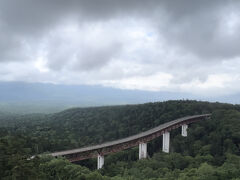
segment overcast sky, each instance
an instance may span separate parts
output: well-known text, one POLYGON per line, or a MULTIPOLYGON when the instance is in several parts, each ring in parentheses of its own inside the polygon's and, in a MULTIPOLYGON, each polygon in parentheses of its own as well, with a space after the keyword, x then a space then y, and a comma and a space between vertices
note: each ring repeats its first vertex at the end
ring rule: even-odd
POLYGON ((233 0, 146 0, 57 0, 0 0, 0 81, 48 82, 62 84, 89 84, 100 85, 124 89, 133 89, 155 91, 188 92, 206 96, 235 94, 240 92, 240 1, 233 0))

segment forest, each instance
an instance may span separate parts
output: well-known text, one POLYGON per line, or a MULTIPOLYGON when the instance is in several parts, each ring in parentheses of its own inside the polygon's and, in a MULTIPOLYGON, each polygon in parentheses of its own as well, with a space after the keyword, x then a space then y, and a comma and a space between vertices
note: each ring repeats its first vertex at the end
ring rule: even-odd
POLYGON ((236 105, 221 103, 214 103, 199 101, 183 100, 160 102, 132 105, 109 106, 82 108, 73 108, 58 113, 50 114, 29 114, 23 115, 4 113, 0 113, 0 179, 7 180, 30 180, 34 179, 38 180, 65 180, 69 179, 90 180, 172 180, 176 179, 183 180, 240 180, 240 105, 236 105), (130 149, 117 153, 106 156, 104 167, 98 171, 96 168, 96 159, 92 159, 81 161, 77 163, 70 163, 67 159, 61 158, 54 158, 48 155, 49 152, 71 149, 100 143, 130 136, 147 130, 169 121, 186 116, 207 113, 212 113, 211 118, 206 120, 191 124, 188 129, 188 137, 181 137, 180 128, 171 131, 170 154, 161 152, 162 142, 162 138, 158 138, 148 143, 148 159, 138 160, 138 147, 130 149), (30 156, 41 154, 32 160, 30 156))

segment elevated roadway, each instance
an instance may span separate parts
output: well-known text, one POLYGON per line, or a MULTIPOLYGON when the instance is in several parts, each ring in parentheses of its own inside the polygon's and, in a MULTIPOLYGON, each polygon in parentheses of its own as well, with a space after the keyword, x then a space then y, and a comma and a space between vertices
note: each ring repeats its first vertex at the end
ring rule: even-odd
POLYGON ((147 156, 147 142, 148 142, 162 135, 163 135, 163 151, 168 153, 170 144, 170 131, 179 127, 182 126, 182 136, 187 136, 187 132, 188 124, 211 117, 211 114, 203 114, 201 115, 197 115, 184 117, 162 124, 156 127, 141 133, 124 138, 96 145, 79 148, 63 151, 51 153, 49 154, 55 157, 61 156, 66 157, 69 161, 73 162, 82 160, 90 158, 98 157, 98 168, 102 167, 104 163, 104 155, 111 153, 118 152, 132 147, 139 146, 139 159, 146 158, 147 156))

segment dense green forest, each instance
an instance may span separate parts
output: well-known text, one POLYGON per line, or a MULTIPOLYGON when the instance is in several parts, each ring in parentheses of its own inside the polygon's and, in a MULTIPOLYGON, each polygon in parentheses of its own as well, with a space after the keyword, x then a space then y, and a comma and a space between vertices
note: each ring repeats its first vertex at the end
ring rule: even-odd
POLYGON ((21 115, 0 113, 0 179, 67 179, 96 180, 100 179, 113 180, 129 179, 130 180, 147 179, 156 180, 173 179, 190 180, 194 179, 199 180, 213 180, 240 179, 240 106, 228 104, 191 101, 169 101, 165 102, 149 103, 138 105, 112 106, 89 108, 76 108, 53 114, 35 114, 21 115), (55 158, 45 155, 29 160, 32 155, 80 147, 126 137, 146 130, 171 120, 189 115, 202 114, 206 113, 213 113, 210 119, 191 124, 188 130, 188 138, 181 137, 180 128, 171 131, 170 154, 161 153, 162 138, 159 138, 149 143, 148 147, 149 159, 138 160, 138 147, 114 154, 106 156, 105 161, 104 168, 100 170, 96 170, 96 159, 88 160, 73 164, 62 158, 55 158))

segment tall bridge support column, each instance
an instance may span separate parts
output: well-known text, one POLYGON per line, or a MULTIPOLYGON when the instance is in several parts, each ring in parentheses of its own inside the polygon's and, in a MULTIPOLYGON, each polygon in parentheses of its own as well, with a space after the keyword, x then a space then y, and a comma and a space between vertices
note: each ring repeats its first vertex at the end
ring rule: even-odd
POLYGON ((104 156, 103 156, 99 154, 98 153, 97 162, 97 169, 101 169, 103 167, 104 163, 104 156))
POLYGON ((170 133, 169 132, 165 132, 164 134, 163 132, 163 146, 162 151, 168 153, 169 153, 169 149, 170 139, 170 133))
POLYGON ((147 158, 147 143, 140 143, 139 146, 139 159, 147 158))
POLYGON ((182 136, 187 137, 187 130, 188 126, 189 125, 185 124, 183 125, 182 126, 182 136))

